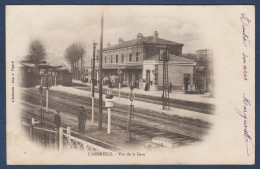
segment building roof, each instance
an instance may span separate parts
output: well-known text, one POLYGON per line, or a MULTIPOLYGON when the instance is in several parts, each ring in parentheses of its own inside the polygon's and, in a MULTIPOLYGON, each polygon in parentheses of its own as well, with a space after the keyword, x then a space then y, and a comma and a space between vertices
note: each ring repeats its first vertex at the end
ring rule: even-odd
POLYGON ((179 45, 183 45, 182 43, 178 43, 173 41, 165 40, 167 39, 156 38, 156 41, 154 41, 154 37, 152 36, 149 36, 145 37, 141 38, 143 39, 137 41, 137 39, 130 40, 128 41, 124 41, 118 44, 107 47, 103 49, 104 51, 107 50, 116 49, 120 48, 129 47, 139 44, 168 44, 179 45))
POLYGON ((21 63, 21 65, 22 65, 33 68, 35 67, 35 64, 31 63, 21 63))
MULTIPOLYGON (((195 61, 188 59, 178 56, 171 54, 169 54, 169 61, 177 62, 188 63, 197 63, 195 61)), ((157 54, 153 56, 145 60, 159 61, 159 54, 157 54)))
POLYGON ((105 64, 103 65, 103 69, 119 69, 117 68, 124 69, 142 69, 142 65, 137 63, 132 64, 130 63, 124 63, 120 64, 105 64))
POLYGON ((196 52, 201 51, 210 51, 210 49, 205 49, 207 48, 203 49, 196 50, 196 52))
POLYGON ((63 66, 56 68, 55 70, 58 72, 66 71, 70 72, 68 68, 66 67, 61 67, 63 66))

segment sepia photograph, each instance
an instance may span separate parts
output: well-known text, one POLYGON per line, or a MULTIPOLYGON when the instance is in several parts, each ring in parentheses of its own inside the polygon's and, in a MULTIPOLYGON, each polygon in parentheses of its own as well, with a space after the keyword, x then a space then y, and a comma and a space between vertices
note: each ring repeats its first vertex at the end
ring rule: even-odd
POLYGON ((205 6, 171 5, 28 5, 6 5, 6 119, 7 165, 21 165, 83 164, 87 165, 118 164, 128 164, 132 165, 153 164, 167 165, 172 164, 255 164, 255 10, 254 5, 220 6, 211 5, 205 6))

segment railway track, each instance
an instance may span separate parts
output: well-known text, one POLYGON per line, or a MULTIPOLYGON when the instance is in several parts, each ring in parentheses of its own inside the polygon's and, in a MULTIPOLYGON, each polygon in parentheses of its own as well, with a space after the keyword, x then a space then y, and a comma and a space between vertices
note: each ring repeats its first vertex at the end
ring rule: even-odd
MULTIPOLYGON (((175 138, 177 137, 190 140, 197 141, 203 136, 210 127, 210 125, 204 122, 196 121, 188 119, 177 117, 170 117, 154 112, 147 112, 143 110, 138 109, 135 113, 135 133, 140 134, 144 134, 150 137, 161 136, 163 135, 169 137, 175 138), (189 132, 183 132, 187 130, 189 132)), ((76 116, 78 115, 74 112, 78 112, 81 105, 83 105, 86 107, 86 111, 90 116, 91 112, 91 98, 81 97, 81 96, 55 91, 50 90, 49 93, 50 94, 49 101, 49 107, 54 108, 58 108, 62 111, 68 113, 72 116, 76 116)), ((124 129, 126 128, 126 124, 127 120, 126 116, 128 112, 124 105, 118 105, 113 108, 112 124, 124 129)), ((33 89, 29 89, 29 92, 23 92, 24 100, 31 103, 36 105, 40 105, 40 101, 39 92, 35 89, 31 88, 33 89)), ((95 104, 95 111, 98 112, 98 102, 96 99, 95 104)), ((106 117, 106 110, 103 111, 104 117, 106 117)), ((104 118, 102 119, 105 121, 108 119, 104 118)))
MULTIPOLYGON (((199 103, 191 101, 186 101, 170 98, 170 106, 173 107, 194 111, 201 113, 209 114, 213 115, 214 114, 215 106, 211 104, 203 103, 199 103)), ((136 97, 135 99, 139 101, 147 102, 155 104, 162 105, 162 102, 160 97, 141 94, 136 93, 135 95, 136 97)), ((71 87, 73 87, 78 89, 87 91, 91 91, 91 88, 88 86, 73 83, 75 84, 71 87)), ((122 92, 120 94, 122 98, 129 98, 128 93, 120 91, 122 92)), ((113 94, 114 92, 117 96, 118 95, 118 91, 117 90, 113 90, 113 94)), ((103 89, 103 93, 105 93, 107 89, 103 89)), ((95 89, 95 93, 98 93, 98 91, 99 90, 95 89)))

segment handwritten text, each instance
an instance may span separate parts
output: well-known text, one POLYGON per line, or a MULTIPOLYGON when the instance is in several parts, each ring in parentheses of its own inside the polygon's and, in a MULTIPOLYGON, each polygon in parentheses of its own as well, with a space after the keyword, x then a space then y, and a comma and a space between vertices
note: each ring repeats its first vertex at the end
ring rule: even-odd
POLYGON ((242 12, 240 19, 242 23, 243 35, 243 42, 245 47, 249 47, 248 46, 250 43, 249 34, 246 30, 246 27, 249 26, 249 25, 251 21, 244 12, 243 14, 242 12))
POLYGON ((247 114, 248 112, 248 107, 251 106, 252 102, 244 95, 246 94, 243 94, 243 107, 242 111, 237 107, 235 107, 236 112, 239 116, 243 118, 244 130, 244 139, 246 143, 247 156, 248 155, 249 157, 249 149, 248 151, 249 147, 248 143, 249 141, 254 148, 254 145, 252 141, 252 137, 249 134, 248 130, 248 126, 247 122, 248 118, 247 114))

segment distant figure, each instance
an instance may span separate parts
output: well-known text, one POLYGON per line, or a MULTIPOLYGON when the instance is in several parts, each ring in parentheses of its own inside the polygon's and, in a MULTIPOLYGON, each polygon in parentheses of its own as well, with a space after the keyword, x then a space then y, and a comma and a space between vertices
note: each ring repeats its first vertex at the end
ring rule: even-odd
POLYGON ((61 119, 59 110, 55 111, 57 112, 54 116, 54 122, 58 130, 59 130, 59 129, 61 125, 61 119))
POLYGON ((84 131, 86 123, 86 114, 84 110, 84 107, 82 106, 78 116, 78 127, 79 133, 85 132, 84 131))
POLYGON ((109 77, 108 83, 108 87, 111 88, 112 88, 112 81, 109 77))
POLYGON ((164 94, 162 94, 162 102, 164 102, 164 94))
POLYGON ((82 75, 81 81, 82 79, 82 85, 84 82, 84 76, 82 75))
POLYGON ((133 90, 134 89, 134 85, 131 85, 130 88, 129 98, 131 102, 131 106, 132 104, 133 100, 134 102, 135 96, 133 90))
POLYGON ((137 78, 135 81, 135 87, 139 89, 139 80, 137 78))
POLYGON ((146 83, 145 87, 145 91, 148 91, 148 87, 150 87, 148 85, 150 84, 146 83))
POLYGON ((94 84, 95 87, 97 85, 97 81, 95 78, 93 80, 94 84))
POLYGON ((134 86, 135 85, 130 85, 130 89, 132 93, 133 92, 134 86))
POLYGON ((169 91, 171 94, 172 87, 172 83, 170 82, 169 91))

